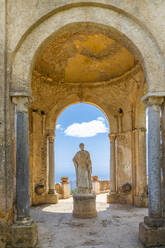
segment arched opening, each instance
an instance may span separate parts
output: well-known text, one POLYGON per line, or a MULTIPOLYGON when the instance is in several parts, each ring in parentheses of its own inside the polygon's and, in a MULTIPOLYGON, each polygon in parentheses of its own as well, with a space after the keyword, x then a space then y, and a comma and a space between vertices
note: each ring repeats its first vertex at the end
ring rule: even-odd
MULTIPOLYGON (((50 198, 48 191, 48 186, 49 182, 48 175, 50 168, 50 153, 48 158, 48 145, 50 149, 55 129, 55 125, 57 118, 62 110, 74 102, 90 102, 101 107, 107 114, 109 120, 111 114, 111 132, 109 137, 112 144, 111 146, 113 157, 112 161, 113 167, 113 190, 108 197, 108 202, 113 203, 117 202, 134 204, 137 206, 146 206, 147 201, 146 188, 146 164, 145 155, 146 151, 145 140, 146 125, 145 124, 145 107, 140 98, 146 93, 146 78, 147 80, 149 97, 154 95, 158 89, 154 83, 160 70, 156 63, 153 71, 151 59, 148 55, 149 47, 146 41, 153 45, 153 56, 157 54, 161 62, 161 54, 157 50, 155 43, 145 33, 143 29, 140 33, 140 39, 136 42, 136 33, 133 28, 128 29, 127 25, 121 21, 121 32, 125 32, 131 40, 129 44, 134 44, 135 50, 129 50, 125 43, 125 35, 121 36, 121 41, 114 38, 112 30, 118 29, 118 21, 113 22, 113 16, 108 15, 106 26, 112 19, 112 24, 113 28, 109 30, 108 34, 101 25, 86 22, 87 17, 81 27, 77 21, 79 32, 74 27, 74 19, 71 25, 71 30, 67 30, 68 26, 66 25, 63 32, 59 32, 59 36, 54 37, 52 29, 45 33, 43 32, 41 40, 37 38, 37 32, 34 31, 35 35, 35 46, 29 48, 29 55, 30 61, 22 77, 22 83, 19 89, 25 89, 23 93, 18 92, 18 96, 29 93, 30 86, 29 81, 31 71, 32 73, 32 82, 31 87, 34 100, 31 105, 29 110, 30 122, 30 142, 31 176, 31 194, 32 204, 51 203, 55 203, 54 198, 54 191, 50 198), (38 191, 38 186, 41 186, 41 191, 38 191), (141 64, 141 62, 145 71, 145 76, 141 64), (142 38, 145 35, 146 40, 142 38), (138 53, 139 57, 137 55, 135 49, 138 53), (146 57, 143 61, 143 56, 146 57)), ((20 61, 13 65, 13 88, 18 86, 20 80, 16 80, 20 70, 26 60, 24 57, 24 43, 15 58, 16 62, 20 57, 20 61)), ((163 87, 163 73, 160 73, 160 96, 165 95, 162 91, 163 87)), ((131 19, 131 27, 137 26, 131 19)), ((96 16, 93 16, 97 24, 99 21, 96 16)), ((122 14, 115 14, 121 19, 122 14)), ((66 14, 70 15, 70 11, 66 11, 66 14)), ((25 38, 26 42, 29 44, 29 40, 25 38)), ((33 40, 33 34, 29 39, 33 40)), ((53 22, 56 23, 52 17, 53 22)), ((91 21, 92 17, 88 19, 91 21)))
MULTIPOLYGON (((146 205, 146 188, 145 135, 146 126, 145 119, 145 105, 140 101, 146 90, 145 77, 140 62, 129 50, 120 43, 111 37, 107 30, 102 30, 100 26, 89 24, 82 24, 79 26, 76 24, 61 31, 60 35, 48 43, 37 57, 32 76, 32 92, 34 99, 31 105, 30 116, 34 115, 31 122, 35 123, 31 142, 36 144, 40 152, 39 156, 32 150, 31 157, 34 163, 33 170, 33 187, 31 191, 39 184, 43 185, 43 197, 33 194, 32 199, 33 204, 38 204, 44 201, 44 194, 47 198, 48 186, 51 180, 52 188, 54 180, 44 176, 48 173, 50 164, 45 154, 49 153, 46 142, 50 143, 55 133, 55 126, 59 115, 64 109, 74 103, 91 103, 103 110, 106 115, 111 127, 111 132, 109 136, 113 156, 111 159, 111 176, 114 180, 111 180, 111 189, 114 194, 107 198, 108 202, 114 202, 129 203, 139 205, 146 205), (35 181, 34 179, 38 169, 41 176, 37 175, 35 181), (124 191, 127 184, 129 184, 129 190, 124 191)), ((49 154, 49 158, 53 156, 49 154)))
POLYGON ((68 187, 70 186, 70 192, 66 188, 67 192, 66 193, 61 189, 62 185, 60 184, 57 185, 57 189, 64 194, 59 198, 65 198, 69 197, 68 193, 75 193, 76 185, 76 173, 75 168, 73 162, 73 158, 79 149, 79 144, 83 142, 85 145, 85 150, 88 150, 90 154, 92 163, 92 176, 98 176, 98 186, 94 188, 94 183, 93 185, 93 189, 97 194, 101 193, 109 192, 110 158, 110 148, 108 135, 109 133, 109 124, 107 119, 103 112, 96 107, 90 104, 80 103, 69 106, 59 116, 56 124, 55 137, 55 183, 61 183, 61 177, 68 177, 69 184, 68 187))

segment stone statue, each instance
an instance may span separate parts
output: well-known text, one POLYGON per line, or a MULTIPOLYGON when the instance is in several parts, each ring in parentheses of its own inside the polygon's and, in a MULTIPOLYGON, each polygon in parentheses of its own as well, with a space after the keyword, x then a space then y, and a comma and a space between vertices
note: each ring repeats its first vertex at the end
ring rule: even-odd
POLYGON ((92 166, 89 152, 85 150, 84 149, 84 145, 82 142, 79 146, 81 150, 78 152, 76 154, 73 159, 76 171, 76 179, 77 193, 80 194, 90 194, 92 191, 92 182, 91 178, 92 170, 92 166))

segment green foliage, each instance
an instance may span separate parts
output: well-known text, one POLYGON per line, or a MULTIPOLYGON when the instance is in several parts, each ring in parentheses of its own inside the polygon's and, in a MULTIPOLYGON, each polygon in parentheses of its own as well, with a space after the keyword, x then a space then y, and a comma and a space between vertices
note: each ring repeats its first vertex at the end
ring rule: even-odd
POLYGON ((72 195, 76 193, 76 188, 74 188, 73 190, 72 188, 71 195, 72 195))

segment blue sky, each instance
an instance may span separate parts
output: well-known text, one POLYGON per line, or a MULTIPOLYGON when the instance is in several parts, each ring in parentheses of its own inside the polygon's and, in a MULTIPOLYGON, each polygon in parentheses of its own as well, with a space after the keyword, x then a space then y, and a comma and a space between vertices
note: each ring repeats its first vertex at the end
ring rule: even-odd
POLYGON ((79 103, 70 106, 62 112, 58 119, 56 127, 55 150, 55 176, 56 182, 59 182, 61 176, 69 176, 70 180, 74 180, 75 176, 75 171, 74 166, 72 160, 74 156, 79 149, 79 145, 82 141, 85 145, 85 149, 89 151, 91 156, 92 163, 93 175, 98 175, 100 179, 109 179, 110 161, 110 145, 108 136, 109 130, 109 125, 107 120, 103 112, 96 107, 90 104, 79 103))

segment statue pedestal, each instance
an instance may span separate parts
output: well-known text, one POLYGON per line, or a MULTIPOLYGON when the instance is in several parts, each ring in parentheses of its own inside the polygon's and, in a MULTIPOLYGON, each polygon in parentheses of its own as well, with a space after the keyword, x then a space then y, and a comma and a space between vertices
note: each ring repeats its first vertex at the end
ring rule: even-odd
POLYGON ((96 195, 94 194, 74 194, 73 197, 73 213, 72 213, 74 217, 85 219, 83 218, 92 218, 97 216, 96 205, 96 195))

